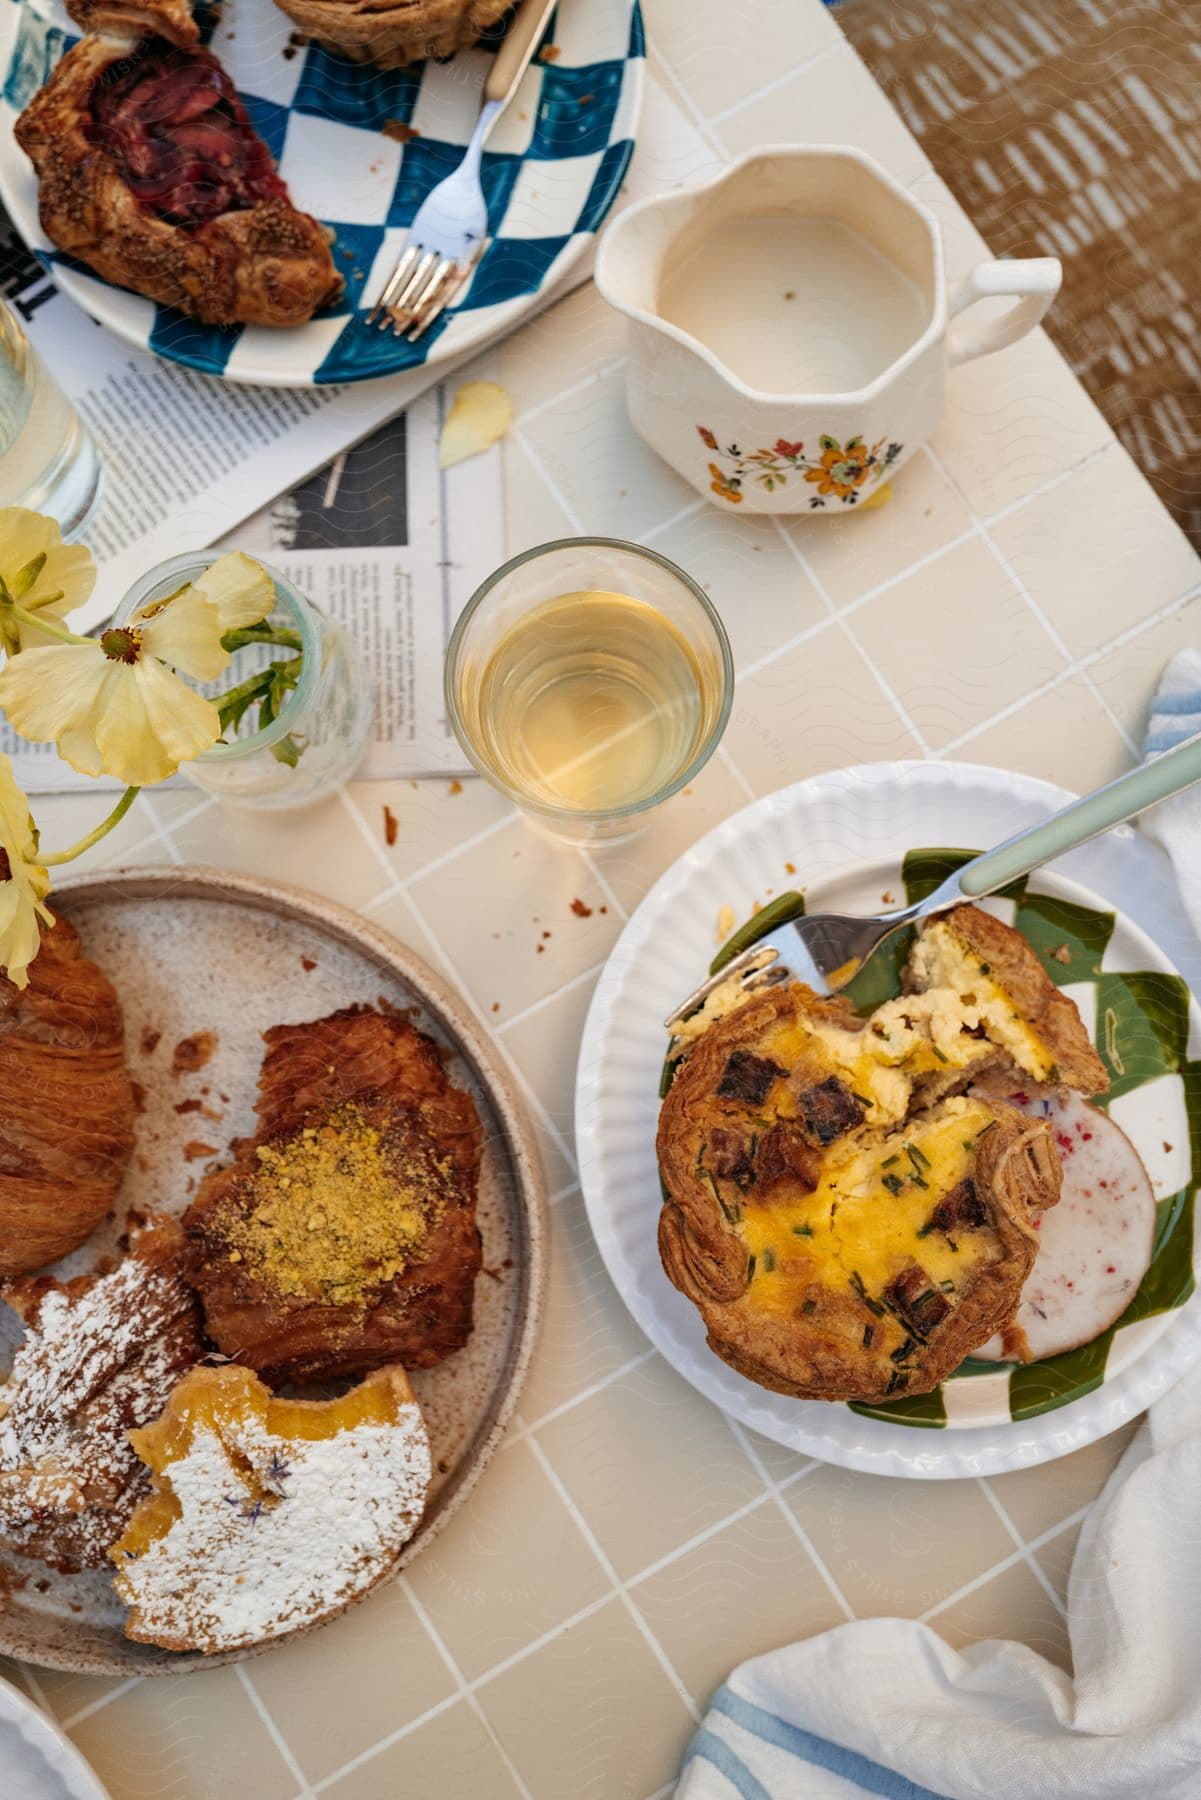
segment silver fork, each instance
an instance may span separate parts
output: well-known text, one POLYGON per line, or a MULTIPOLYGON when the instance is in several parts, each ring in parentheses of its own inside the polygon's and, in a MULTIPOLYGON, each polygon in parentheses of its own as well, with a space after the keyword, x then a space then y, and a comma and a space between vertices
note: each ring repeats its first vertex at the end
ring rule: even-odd
POLYGON ((664 1025, 673 1034, 720 983, 736 978, 746 996, 791 978, 802 981, 820 993, 838 992, 899 931, 934 914, 994 892, 1201 779, 1201 737, 1197 735, 964 864, 925 899, 905 908, 868 917, 823 913, 790 918, 778 903, 755 918, 761 936, 791 921, 797 936, 796 957, 786 965, 773 946, 757 942, 733 957, 670 1014, 664 1025))
POLYGON ((483 146, 491 128, 514 95, 556 0, 522 0, 485 82, 482 109, 460 165, 428 193, 410 227, 406 246, 381 294, 367 315, 367 322, 416 342, 459 293, 482 254, 487 233, 487 208, 480 177, 483 146))

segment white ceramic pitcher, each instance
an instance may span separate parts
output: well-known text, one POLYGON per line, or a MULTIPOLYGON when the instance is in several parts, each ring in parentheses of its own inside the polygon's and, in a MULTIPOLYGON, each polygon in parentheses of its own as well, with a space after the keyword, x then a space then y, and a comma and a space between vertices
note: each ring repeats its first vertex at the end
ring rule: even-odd
POLYGON ((759 149, 699 187, 646 200, 618 217, 602 237, 595 278, 603 298, 629 318, 628 407, 634 427, 673 468, 715 504, 757 512, 839 514, 864 504, 934 431, 943 415, 946 368, 1011 344, 1039 324, 1059 287, 1062 269, 1055 258, 985 261, 947 294, 940 229, 934 215, 857 148, 778 146, 759 149), (971 326, 950 324, 975 302, 1003 296, 1015 303, 971 326))

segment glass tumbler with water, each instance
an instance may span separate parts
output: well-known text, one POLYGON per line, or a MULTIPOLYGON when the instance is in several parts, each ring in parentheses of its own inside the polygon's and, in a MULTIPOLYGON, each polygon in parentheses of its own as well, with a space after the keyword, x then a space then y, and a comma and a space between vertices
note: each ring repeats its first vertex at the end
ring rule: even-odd
POLYGON ((55 518, 67 540, 81 536, 97 505, 101 490, 101 467, 93 440, 67 397, 37 355, 13 312, 0 300, 0 508, 20 506, 55 518))

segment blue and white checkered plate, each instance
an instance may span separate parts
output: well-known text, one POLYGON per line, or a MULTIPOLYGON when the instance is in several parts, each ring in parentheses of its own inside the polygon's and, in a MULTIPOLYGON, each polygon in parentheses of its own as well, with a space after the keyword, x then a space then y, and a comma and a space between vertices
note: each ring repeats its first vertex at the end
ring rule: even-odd
POLYGON ((542 40, 556 52, 545 61, 536 56, 484 152, 482 178, 488 205, 489 244, 464 293, 416 345, 366 325, 365 315, 404 247, 409 226, 427 192, 456 166, 474 126, 491 51, 475 47, 445 61, 385 72, 312 46, 298 50, 290 41, 292 21, 269 0, 226 0, 208 42, 236 82, 252 122, 271 150, 296 206, 320 218, 335 234, 334 256, 347 288, 340 305, 295 330, 209 327, 103 281, 48 243, 37 218, 37 179, 12 135, 15 118, 77 35, 57 0, 8 0, 0 6, 0 194, 20 233, 53 270, 64 292, 128 342, 200 371, 240 382, 290 386, 354 382, 445 362, 508 331, 583 254, 616 197, 633 149, 645 58, 639 0, 561 0, 542 40))

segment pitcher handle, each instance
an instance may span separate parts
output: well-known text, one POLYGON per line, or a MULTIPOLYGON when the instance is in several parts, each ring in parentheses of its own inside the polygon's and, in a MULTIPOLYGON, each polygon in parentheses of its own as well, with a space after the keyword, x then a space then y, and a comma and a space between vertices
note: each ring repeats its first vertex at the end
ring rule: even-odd
POLYGON ((1062 282, 1062 265, 1057 257, 987 261, 978 265, 958 283, 948 300, 948 316, 953 319, 979 300, 1012 295, 1017 303, 976 330, 950 330, 947 340, 948 361, 952 366, 1009 346, 1034 329, 1044 317, 1062 282))

